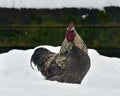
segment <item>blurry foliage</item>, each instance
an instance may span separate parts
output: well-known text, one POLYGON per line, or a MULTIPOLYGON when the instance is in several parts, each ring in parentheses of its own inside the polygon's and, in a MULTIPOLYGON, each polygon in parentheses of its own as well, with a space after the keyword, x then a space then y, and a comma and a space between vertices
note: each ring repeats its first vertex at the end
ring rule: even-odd
MULTIPOLYGON (((26 47, 42 45, 52 45, 56 46, 61 45, 65 37, 65 35, 66 29, 50 28, 41 28, 35 29, 30 28, 32 29, 24 29, 20 30, 18 29, 14 30, 12 29, 8 31, 9 30, 0 30, 0 46, 22 46, 26 47)), ((76 28, 76 29, 79 34, 87 44, 89 46, 87 47, 95 48, 99 48, 103 47, 104 48, 108 47, 113 48, 120 48, 120 43, 119 45, 120 39, 120 31, 119 33, 120 28, 116 29, 107 29, 101 28, 103 29, 86 28, 85 29, 80 28, 76 28), (115 32, 113 31, 115 30, 115 32)))
MULTIPOLYGON (((91 25, 98 24, 113 24, 115 25, 120 24, 120 8, 118 7, 105 7, 105 9, 106 10, 102 11, 95 9, 88 9, 84 8, 80 9, 74 8, 52 9, 12 9, 0 8, 0 24, 14 24, 19 25, 17 24, 24 25, 30 24, 51 25, 68 25, 69 22, 73 22, 76 24, 82 25, 86 25, 91 24, 91 25), (82 18, 83 15, 88 15, 84 18, 82 18)), ((0 29, 0 46, 30 46, 47 45, 61 45, 62 41, 64 40, 66 29, 50 28, 28 28, 30 29, 24 28, 20 29, 16 28, 14 29, 8 28, 10 29, 0 29)), ((120 48, 120 43, 119 45, 120 39, 120 28, 113 29, 111 28, 104 29, 104 28, 99 29, 95 28, 77 28, 76 30, 84 40, 87 43, 88 47, 98 48, 99 47, 111 47, 120 48)))
POLYGON ((98 24, 109 24, 110 20, 110 18, 109 14, 104 12, 105 11, 100 11, 97 15, 97 20, 98 24))

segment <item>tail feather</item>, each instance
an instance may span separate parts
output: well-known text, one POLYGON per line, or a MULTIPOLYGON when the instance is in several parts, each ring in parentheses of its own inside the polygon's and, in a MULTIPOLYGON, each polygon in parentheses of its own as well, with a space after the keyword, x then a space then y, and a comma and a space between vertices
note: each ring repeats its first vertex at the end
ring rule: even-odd
POLYGON ((36 67, 37 65, 38 70, 43 66, 46 61, 50 56, 49 55, 51 52, 48 50, 44 48, 39 48, 35 50, 31 58, 30 63, 31 66, 34 71, 34 69, 32 65, 32 61, 36 67))

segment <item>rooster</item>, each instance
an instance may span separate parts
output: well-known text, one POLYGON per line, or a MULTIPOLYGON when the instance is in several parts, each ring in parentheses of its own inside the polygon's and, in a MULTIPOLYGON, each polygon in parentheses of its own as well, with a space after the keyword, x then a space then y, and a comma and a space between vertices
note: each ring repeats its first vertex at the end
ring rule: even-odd
POLYGON ((31 67, 32 65, 32 61, 34 65, 37 66, 38 71, 40 71, 41 72, 43 76, 45 76, 47 80, 57 81, 61 82, 74 83, 78 83, 80 84, 83 79, 88 71, 90 67, 90 59, 88 55, 88 51, 86 45, 75 29, 75 25, 72 23, 71 22, 68 26, 67 31, 66 29, 66 34, 65 38, 63 42, 60 50, 59 53, 54 53, 49 51, 48 49, 44 48, 37 48, 34 52, 31 58, 31 67))

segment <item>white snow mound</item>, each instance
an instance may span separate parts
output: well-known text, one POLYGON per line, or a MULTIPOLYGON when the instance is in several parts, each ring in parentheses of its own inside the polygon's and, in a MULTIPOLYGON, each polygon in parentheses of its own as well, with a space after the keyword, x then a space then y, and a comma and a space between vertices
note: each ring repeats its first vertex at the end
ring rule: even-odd
MULTIPOLYGON (((120 96, 120 58, 113 58, 107 57, 100 55, 97 51, 93 49, 89 49, 88 51, 91 61, 91 67, 88 73, 84 79, 81 85, 80 84, 76 84, 60 83, 56 81, 53 81, 45 80, 43 76, 36 70, 32 70, 29 63, 30 63, 30 59, 32 54, 33 54, 34 49, 29 49, 31 50, 24 50, 26 51, 20 50, 12 50, 7 53, 0 54, 0 95, 3 96, 75 96, 120 96)), ((61 47, 43 46, 39 46, 41 47, 45 47, 54 52, 58 52, 60 48, 61 47)))

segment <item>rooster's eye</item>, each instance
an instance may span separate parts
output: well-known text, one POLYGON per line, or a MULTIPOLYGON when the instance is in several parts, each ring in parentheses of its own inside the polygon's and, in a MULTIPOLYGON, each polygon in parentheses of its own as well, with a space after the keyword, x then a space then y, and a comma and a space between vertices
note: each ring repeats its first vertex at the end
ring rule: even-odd
POLYGON ((72 33, 74 33, 74 30, 69 31, 72 33))
POLYGON ((67 34, 74 33, 74 30, 69 30, 68 29, 67 34))

